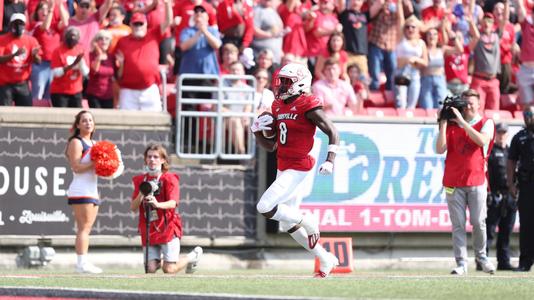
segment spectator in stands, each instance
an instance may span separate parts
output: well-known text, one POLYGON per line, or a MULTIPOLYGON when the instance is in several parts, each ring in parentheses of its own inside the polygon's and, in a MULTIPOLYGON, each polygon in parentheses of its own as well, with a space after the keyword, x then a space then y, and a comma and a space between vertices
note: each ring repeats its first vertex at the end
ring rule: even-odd
MULTIPOLYGON (((72 207, 76 225, 76 230, 75 251, 77 255, 77 262, 75 270, 79 273, 90 273, 95 274, 102 273, 102 269, 98 268, 88 261, 87 257, 89 246, 89 236, 93 225, 96 219, 100 203, 101 203, 98 190, 98 178, 95 172, 94 164, 91 159, 90 150, 95 143, 93 139, 95 128, 95 124, 93 116, 89 111, 81 111, 75 116, 75 120, 71 128, 72 135, 68 138, 65 154, 73 174, 73 178, 67 191, 68 203, 72 207)), ((79 56, 81 61, 83 56, 79 56)))
POLYGON ((208 21, 208 15, 206 10, 203 6, 199 5, 194 7, 194 25, 183 30, 180 39, 180 45, 183 55, 179 73, 210 74, 219 74, 219 67, 217 61, 217 50, 221 47, 221 42, 219 32, 215 27, 209 26, 208 21))
POLYGON ((462 0, 462 3, 456 4, 453 8, 453 14, 455 17, 453 24, 453 29, 456 31, 461 31, 464 38, 464 45, 469 45, 471 38, 472 30, 470 29, 472 22, 476 27, 482 19, 483 15, 483 11, 481 7, 476 4, 476 0, 462 0))
POLYGON ((498 73, 497 78, 500 83, 500 94, 511 94, 517 92, 517 86, 512 83, 512 50, 515 43, 515 32, 514 25, 509 21, 510 9, 510 5, 508 0, 505 0, 504 3, 500 2, 496 3, 493 7, 493 14, 497 22, 496 26, 500 37, 500 49, 501 71, 498 73))
POLYGON ((76 0, 75 10, 75 14, 70 18, 68 26, 77 27, 80 31, 80 37, 79 44, 82 48, 84 50, 86 62, 88 62, 92 39, 100 29, 100 23, 107 15, 112 5, 113 0, 105 0, 98 10, 98 12, 94 12, 94 4, 93 0, 76 0))
POLYGON ((369 92, 368 77, 365 76, 359 68, 359 64, 350 64, 347 71, 349 80, 359 102, 363 104, 365 100, 369 98, 369 92))
MULTIPOLYGON (((160 28, 165 19, 165 4, 158 0, 152 0, 152 1, 143 6, 138 9, 134 9, 134 12, 141 13, 146 15, 148 27, 148 31, 150 31, 154 28, 160 28)), ((163 35, 163 39, 159 42, 159 65, 170 65, 174 64, 174 55, 172 54, 173 50, 173 43, 169 24, 169 26, 163 35)), ((139 0, 139 2, 143 2, 146 0, 139 0)), ((171 16, 172 14, 172 8, 171 10, 171 16)), ((172 25, 172 19, 171 22, 172 25)))
POLYGON ((231 73, 230 72, 230 67, 233 63, 238 61, 239 59, 239 50, 235 44, 231 43, 225 43, 222 47, 221 54, 221 58, 219 67, 221 76, 222 75, 231 73))
POLYGON ((25 14, 26 12, 26 5, 24 0, 6 0, 3 4, 3 12, 2 28, 0 28, 1 29, 0 34, 5 34, 9 32, 10 28, 10 22, 12 15, 16 13, 25 14))
MULTIPOLYGON (((463 32, 459 31, 448 33, 446 39, 449 39, 449 46, 461 45, 464 48, 460 51, 456 50, 458 46, 457 46, 449 53, 445 55, 445 72, 447 83, 447 88, 453 95, 459 95, 469 88, 468 67, 470 51, 468 46, 464 46, 463 32)), ((475 26, 471 21, 469 26, 475 26)))
POLYGON ((303 63, 307 63, 307 44, 304 26, 304 20, 309 16, 311 7, 310 1, 302 0, 285 0, 278 6, 278 12, 284 24, 284 30, 286 33, 283 40, 283 46, 282 50, 285 55, 290 54, 294 55, 295 62, 303 63))
POLYGON ((282 54, 282 47, 284 32, 284 25, 278 13, 274 8, 273 0, 260 0, 258 5, 255 6, 253 11, 254 17, 254 38, 252 44, 256 57, 260 51, 264 49, 269 49, 273 54, 273 62, 280 65, 282 54))
POLYGON ((425 43, 420 37, 419 29, 421 25, 420 21, 414 16, 410 16, 405 22, 402 12, 399 15, 399 30, 403 30, 404 32, 396 48, 395 53, 397 61, 397 66, 395 80, 395 91, 396 107, 412 109, 417 105, 421 89, 421 70, 427 67, 428 63, 428 51, 425 43))
POLYGON ((130 35, 132 31, 131 27, 123 23, 125 19, 125 11, 124 7, 120 4, 113 4, 109 11, 108 18, 108 25, 104 28, 111 34, 112 38, 109 48, 109 52, 113 53, 118 42, 120 38, 130 35))
MULTIPOLYGON (((439 102, 444 100, 447 94, 447 85, 445 75, 445 63, 444 56, 455 52, 459 52, 463 51, 463 45, 456 41, 454 46, 450 46, 446 44, 442 46, 439 43, 438 30, 431 28, 426 33, 426 41, 428 57, 428 66, 422 70, 421 85, 421 92, 419 101, 419 105, 421 108, 430 109, 440 107, 439 102)), ((443 36, 448 36, 446 27, 450 27, 448 21, 444 20, 442 27, 443 36)))
POLYGON ((321 52, 321 53, 317 58, 316 68, 315 70, 314 79, 324 79, 324 75, 322 72, 325 61, 329 58, 332 58, 338 61, 341 72, 340 79, 348 80, 347 69, 347 65, 348 57, 347 53, 344 49, 344 41, 343 34, 339 32, 334 32, 330 37, 327 44, 327 48, 321 52))
POLYGON ((256 69, 253 75, 256 79, 256 91, 254 101, 254 105, 256 113, 259 114, 264 111, 270 111, 273 102, 275 98, 273 92, 268 88, 270 84, 270 73, 265 69, 256 69))
POLYGON ((308 65, 311 72, 315 74, 314 70, 318 56, 326 50, 327 50, 329 37, 336 32, 342 32, 342 26, 339 22, 335 11, 334 0, 319 0, 319 9, 310 13, 310 17, 305 24, 306 38, 308 49, 307 55, 308 57, 308 65))
POLYGON ((53 52, 51 63, 52 72, 51 95, 52 105, 55 107, 82 107, 83 77, 89 74, 89 69, 84 58, 84 49, 79 45, 80 35, 80 30, 76 27, 68 27, 65 31, 61 45, 53 52))
POLYGON ((500 38, 494 28, 494 16, 490 13, 486 13, 483 18, 481 30, 480 34, 476 27, 472 27, 472 35, 469 47, 473 53, 474 63, 474 70, 471 84, 471 88, 477 91, 480 96, 480 109, 485 110, 483 109, 499 110, 500 106, 500 100, 499 81, 496 76, 501 71, 500 56, 500 38))
POLYGON ((230 42, 235 44, 241 52, 246 48, 250 46, 254 36, 254 23, 253 10, 245 0, 226 0, 220 2, 217 7, 217 21, 219 29, 223 37, 221 42, 225 43, 230 42))
MULTIPOLYGON (((248 128, 249 124, 249 119, 245 117, 231 117, 225 119, 225 126, 230 142, 225 145, 226 151, 225 153, 240 154, 246 153, 245 138, 245 128, 248 128)), ((253 107, 249 104, 253 99, 250 93, 243 91, 229 91, 224 93, 224 100, 229 101, 236 101, 240 102, 243 101, 243 103, 234 103, 223 105, 223 111, 230 112, 245 112, 245 113, 253 111, 253 107)), ((225 83, 225 85, 238 89, 253 89, 244 80, 238 79, 232 79, 225 83)), ((239 62, 234 62, 230 68, 230 74, 235 75, 245 75, 244 65, 239 62)))
POLYGON ((116 106, 113 100, 113 84, 115 59, 109 49, 111 43, 112 37, 111 33, 106 30, 101 30, 95 35, 90 56, 90 72, 86 92, 90 108, 115 108, 116 106))
POLYGON ((515 4, 518 9, 518 21, 521 27, 522 39, 521 51, 520 55, 521 65, 520 69, 517 75, 517 79, 519 87, 521 101, 524 105, 529 104, 534 102, 534 27, 533 16, 531 12, 527 12, 525 5, 521 0, 516 0, 515 4))
POLYGON ((215 4, 212 1, 211 3, 204 0, 187 0, 185 1, 174 1, 174 5, 173 10, 174 20, 173 24, 175 25, 174 30, 175 43, 174 64, 174 75, 178 74, 180 67, 182 53, 180 45, 180 37, 182 30, 190 26, 194 13, 194 7, 198 5, 202 5, 206 11, 208 15, 208 22, 209 26, 216 27, 217 25, 217 17, 216 10, 214 7, 215 4))
POLYGON ((323 73, 324 78, 315 82, 312 86, 313 94, 322 100, 324 112, 329 116, 349 116, 357 114, 362 106, 363 102, 358 100, 351 85, 346 81, 340 79, 341 72, 338 61, 332 58, 330 58, 325 61, 322 73, 323 73))
POLYGON ((495 268, 486 255, 486 202, 487 196, 486 173, 486 157, 493 143, 494 137, 494 120, 483 117, 479 114, 479 96, 476 91, 470 89, 462 94, 462 99, 468 102, 468 106, 461 113, 455 108, 450 108, 456 117, 450 121, 444 118, 438 120, 439 124, 439 131, 436 143, 436 153, 441 154, 446 153, 443 182, 452 228, 452 235, 454 254, 457 266, 452 270, 451 274, 458 275, 467 275, 467 266, 466 209, 469 208, 470 216, 470 222, 473 227, 472 234, 476 262, 480 264, 484 272, 494 274, 495 268))
POLYGON ((186 273, 192 273, 203 252, 202 248, 197 246, 185 257, 180 258, 180 247, 182 235, 182 223, 178 208, 180 199, 179 176, 170 172, 170 161, 165 148, 158 144, 151 144, 144 150, 144 172, 132 178, 134 190, 130 207, 133 212, 139 212, 138 230, 141 236, 141 241, 148 259, 145 263, 145 272, 154 274, 160 267, 165 273, 174 274, 186 268, 186 273), (159 186, 158 192, 143 194, 142 183, 149 181, 159 186))
POLYGON ((61 31, 65 28, 68 23, 69 16, 66 8, 63 4, 61 0, 50 0, 48 1, 40 1, 37 6, 32 16, 32 18, 35 23, 33 31, 33 35, 37 40, 41 46, 43 55, 40 63, 34 63, 32 66, 31 80, 32 86, 32 99, 37 100, 45 99, 50 100, 50 85, 52 77, 50 64, 53 52, 60 45, 61 35, 61 31), (53 23, 53 12, 57 6, 59 9, 61 18, 60 22, 53 23))
POLYGON ((432 0, 432 5, 422 10, 421 19, 422 21, 421 32, 426 33, 428 30, 441 28, 441 23, 445 18, 445 10, 442 4, 443 0, 432 0))
POLYGON ((256 59, 256 68, 254 69, 265 69, 270 73, 268 74, 273 74, 275 71, 279 66, 279 64, 275 63, 274 60, 273 52, 269 49, 264 49, 259 52, 256 59))
POLYGON ((116 74, 120 86, 119 103, 119 108, 129 110, 158 111, 162 111, 162 106, 158 84, 160 80, 159 67, 159 45, 172 21, 171 0, 163 0, 165 5, 165 20, 159 28, 153 28, 149 31, 146 16, 140 13, 134 13, 130 21, 132 29, 132 34, 123 38, 118 42, 115 53, 118 67, 116 74))
POLYGON ((406 7, 408 12, 413 10, 411 2, 404 0, 398 2, 391 0, 378 0, 372 2, 369 12, 372 26, 369 36, 369 70, 371 78, 370 86, 371 90, 378 90, 380 85, 379 79, 382 67, 387 79, 385 90, 392 90, 393 86, 393 78, 396 68, 396 58, 394 50, 397 44, 397 37, 403 34, 399 30, 399 15, 404 13, 406 7))
POLYGON ((9 33, 0 36, 0 105, 9 106, 13 103, 17 106, 32 106, 32 98, 28 82, 30 77, 33 62, 40 63, 41 59, 40 47, 38 41, 32 36, 25 34, 26 18, 24 14, 18 13, 11 14, 9 25, 9 33))
POLYGON ((365 0, 350 0, 349 5, 339 16, 339 21, 343 28, 343 33, 345 41, 345 49, 348 54, 348 59, 347 64, 357 64, 359 69, 364 76, 368 76, 368 62, 367 58, 368 52, 368 25, 369 13, 362 12, 362 6, 365 0))

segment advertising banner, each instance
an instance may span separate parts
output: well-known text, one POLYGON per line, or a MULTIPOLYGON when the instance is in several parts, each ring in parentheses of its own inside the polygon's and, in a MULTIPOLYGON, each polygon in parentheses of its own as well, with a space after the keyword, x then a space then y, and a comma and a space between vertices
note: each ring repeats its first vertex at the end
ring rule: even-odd
MULTIPOLYGON (((72 173, 64 154, 69 134, 67 129, 57 128, 10 127, 0 127, 0 235, 72 235, 76 233, 75 222, 71 207, 67 204, 66 192, 72 179, 72 173)), ((253 169, 210 168, 199 166, 172 166, 171 171, 180 174, 181 196, 179 210, 183 218, 184 234, 210 237, 225 236, 239 236, 254 237, 256 233, 256 213, 255 209, 257 178, 253 169)), ((138 213, 131 212, 130 205, 133 190, 132 177, 143 172, 143 152, 150 143, 160 143, 170 150, 171 137, 168 131, 98 129, 94 140, 110 140, 120 148, 125 166, 125 171, 121 176, 113 180, 99 178, 98 188, 102 202, 92 231, 92 235, 105 235, 138 236, 138 213)))
MULTIPOLYGON (((321 230, 345 232, 349 231, 410 231, 431 232, 450 231, 450 222, 442 184, 445 155, 438 155, 435 151, 435 144, 438 132, 437 124, 422 124, 336 123, 340 137, 340 146, 335 162, 333 176, 320 176, 315 169, 309 175, 301 193, 302 201, 301 209, 305 212, 312 213, 320 220, 321 230)), ((318 158, 318 165, 326 158, 328 137, 318 130, 312 154, 318 158)), ((510 126, 509 139, 520 130, 520 126, 510 126)))

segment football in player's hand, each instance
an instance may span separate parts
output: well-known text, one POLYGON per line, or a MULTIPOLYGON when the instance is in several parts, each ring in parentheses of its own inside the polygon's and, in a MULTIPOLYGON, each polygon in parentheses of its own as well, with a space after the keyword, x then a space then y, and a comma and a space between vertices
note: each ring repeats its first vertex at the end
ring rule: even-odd
POLYGON ((273 118, 273 122, 270 124, 266 126, 270 128, 267 130, 263 130, 262 132, 264 137, 270 139, 274 138, 276 135, 276 121, 273 114, 267 111, 264 112, 260 114, 260 116, 265 115, 269 115, 273 118))

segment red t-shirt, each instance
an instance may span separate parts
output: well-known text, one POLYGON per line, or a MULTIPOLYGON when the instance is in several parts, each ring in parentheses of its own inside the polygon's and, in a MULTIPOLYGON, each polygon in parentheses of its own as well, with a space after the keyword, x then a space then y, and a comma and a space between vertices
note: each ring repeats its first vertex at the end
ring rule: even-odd
POLYGON ((284 36, 283 41, 283 53, 289 53, 301 57, 305 57, 307 53, 307 44, 303 20, 301 14, 309 8, 302 5, 298 7, 292 12, 289 11, 286 5, 282 3, 278 8, 278 12, 284 24, 284 27, 290 28, 292 30, 284 36))
MULTIPOLYGON (((79 93, 83 90, 83 77, 81 71, 77 65, 76 67, 68 71, 60 77, 54 77, 51 84, 50 91, 53 94, 62 94, 73 95, 79 93)), ((79 44, 71 49, 61 44, 53 53, 51 61, 51 68, 61 68, 70 65, 76 58, 79 54, 84 52, 83 48, 79 44)))
MULTIPOLYGON (((150 245, 169 243, 174 237, 182 238, 182 229, 181 218, 175 209, 157 209, 157 219, 153 220, 151 216, 150 229, 150 245)), ((156 197, 157 202, 163 202, 171 200, 175 200, 179 204, 180 193, 179 186, 179 175, 172 173, 166 172, 161 175, 159 180, 161 184, 161 189, 158 195, 156 197)), ((139 218, 138 229, 141 235, 142 245, 146 247, 146 226, 145 209, 142 203, 139 208, 139 218)), ((135 176, 132 180, 134 187, 134 191, 132 195, 132 200, 138 195, 140 184, 144 181, 154 180, 156 178, 144 174, 135 176)))
POLYGON ((252 8, 248 5, 246 1, 242 1, 242 12, 239 12, 233 5, 235 0, 222 0, 219 4, 217 8, 217 23, 219 27, 219 31, 223 32, 228 29, 236 26, 242 23, 245 27, 245 31, 242 39, 242 43, 243 47, 248 47, 252 41, 254 33, 254 23, 253 12, 252 8))
POLYGON ((120 87, 124 88, 140 90, 148 88, 153 84, 157 84, 160 80, 159 69, 159 44, 164 37, 161 33, 160 28, 153 28, 147 32, 146 36, 140 39, 136 38, 132 35, 126 36, 119 40, 116 47, 115 52, 121 51, 124 56, 124 66, 122 78, 119 81, 120 87))
MULTIPOLYGON (((89 78, 86 90, 87 94, 103 99, 113 99, 113 85, 114 65, 115 59, 113 55, 109 54, 106 60, 100 62, 100 66, 97 73, 91 68, 89 75, 89 78)), ((96 52, 94 51, 90 53, 90 64, 92 64, 97 58, 96 52)))
POLYGON ((511 23, 507 22, 504 27, 502 34, 500 38, 500 51, 501 63, 504 64, 510 64, 512 61, 512 49, 515 39, 515 32, 514 27, 511 23))
POLYGON ((454 79, 459 79, 462 83, 467 84, 468 82, 468 68, 469 54, 470 52, 468 46, 465 46, 463 53, 448 55, 445 56, 445 72, 447 81, 454 79))
MULTIPOLYGON (((28 13, 27 16, 29 17, 28 19, 30 27, 31 29, 36 22, 33 18, 34 13, 37 8, 38 4, 44 0, 28 0, 26 5, 28 13)), ((53 25, 57 25, 61 20, 60 15, 60 10, 57 4, 54 8, 52 20, 51 24, 53 25)), ((68 11, 68 7, 67 0, 62 0, 64 6, 68 11)), ((67 25, 69 24, 65 24, 63 25, 67 25)))
MULTIPOLYGON (((340 50, 338 60, 341 72, 342 74, 345 70, 348 59, 348 55, 346 51, 344 50, 340 50)), ((324 49, 320 55, 321 56, 326 59, 330 58, 331 53, 327 50, 329 49, 324 49)))
MULTIPOLYGON (((487 149, 488 153, 484 153, 484 148, 478 145, 469 137, 464 129, 455 124, 447 125, 446 137, 447 149, 443 181, 443 185, 447 187, 455 187, 478 186, 483 184, 486 179, 486 161, 494 142, 494 136, 493 136, 487 149)), ((483 118, 471 127, 477 131, 480 132, 488 118, 483 118)))
POLYGON ((440 20, 444 19, 445 15, 445 10, 441 7, 436 8, 433 6, 429 6, 422 11, 422 20, 425 22, 429 21, 433 19, 440 20))
POLYGON ((39 47, 39 43, 34 37, 27 35, 23 35, 19 38, 15 37, 12 33, 8 33, 0 36, 0 55, 3 56, 11 54, 15 52, 20 48, 24 49, 24 53, 4 63, 0 63, 0 85, 19 83, 28 80, 31 74, 32 56, 31 54, 33 49, 39 47))
POLYGON ((282 171, 288 169, 303 171, 308 171, 314 167, 315 159, 309 154, 313 146, 316 126, 304 115, 309 111, 323 107, 320 99, 313 95, 308 94, 302 95, 290 103, 286 104, 283 100, 277 99, 272 103, 272 112, 276 121, 277 135, 277 155, 278 169, 282 171))
POLYGON ((56 49, 60 46, 61 36, 61 31, 57 28, 57 24, 52 24, 48 30, 44 30, 40 27, 41 23, 37 23, 33 31, 33 35, 37 40, 41 46, 43 55, 41 57, 43 61, 51 61, 52 55, 55 49, 56 49))
MULTIPOLYGON (((147 20, 148 30, 156 28, 160 29, 165 17, 165 4, 161 1, 159 1, 155 9, 152 10, 146 14, 147 20)), ((164 37, 166 38, 171 37, 171 33, 169 28, 165 31, 164 37)))
MULTIPOLYGON (((179 44, 180 40, 180 35, 183 29, 189 26, 189 19, 193 16, 194 12, 193 10, 196 5, 190 0, 177 0, 174 5, 173 9, 173 13, 174 17, 181 17, 180 23, 174 29, 174 34, 177 45, 179 44)), ((205 8, 208 14, 209 18, 209 25, 213 26, 217 25, 217 17, 215 8, 209 3, 202 1, 201 5, 205 8)))
POLYGON ((329 35, 322 36, 318 37, 314 35, 315 31, 319 28, 330 30, 335 28, 339 22, 336 13, 324 14, 319 11, 316 11, 317 16, 314 22, 313 29, 306 33, 306 37, 308 49, 308 56, 312 57, 316 57, 323 51, 327 48, 327 44, 329 39, 329 35))
POLYGON ((534 19, 531 15, 526 18, 531 21, 526 20, 521 23, 522 40, 522 44, 520 56, 520 60, 523 62, 534 62, 534 19))

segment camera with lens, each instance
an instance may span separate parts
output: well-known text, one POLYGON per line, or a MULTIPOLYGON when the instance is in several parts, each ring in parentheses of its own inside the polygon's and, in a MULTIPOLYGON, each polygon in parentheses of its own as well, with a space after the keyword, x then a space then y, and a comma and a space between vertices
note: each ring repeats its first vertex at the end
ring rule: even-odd
POLYGON ((464 108, 466 108, 468 104, 469 103, 465 100, 459 95, 448 95, 441 103, 443 106, 439 116, 438 121, 443 120, 448 120, 456 118, 456 116, 452 110, 452 107, 456 108, 461 114, 463 112, 464 108))
POLYGON ((139 189, 141 193, 145 196, 157 196, 160 194, 161 188, 161 182, 160 182, 156 180, 151 180, 149 181, 145 181, 141 183, 139 189))

